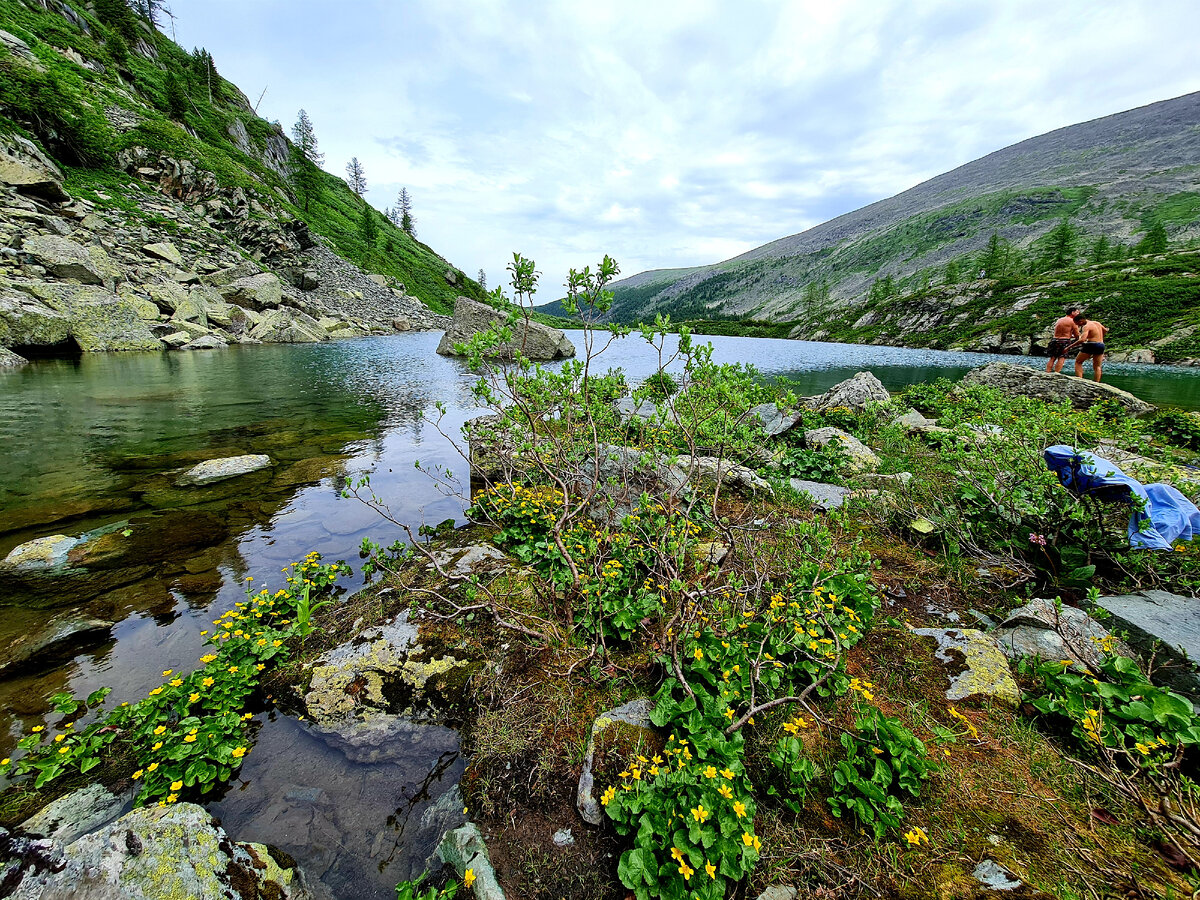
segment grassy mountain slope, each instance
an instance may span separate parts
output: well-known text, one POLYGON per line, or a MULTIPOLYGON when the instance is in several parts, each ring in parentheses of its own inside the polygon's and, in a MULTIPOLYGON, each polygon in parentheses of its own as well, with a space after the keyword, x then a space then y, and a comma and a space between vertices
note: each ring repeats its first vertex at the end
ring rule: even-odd
POLYGON ((1076 234, 1068 265, 1085 258, 1092 243, 1103 235, 1108 246, 1138 244, 1155 221, 1164 224, 1172 246, 1191 246, 1200 236, 1200 92, 1043 134, 988 155, 892 197, 709 267, 646 271, 615 284, 613 319, 636 322, 662 310, 677 319, 760 319, 776 321, 800 318, 815 305, 856 306, 866 301, 873 285, 886 278, 890 294, 901 294, 946 281, 947 264, 970 272, 994 233, 1008 258, 1008 276, 1039 275, 1052 230, 1066 218, 1076 234))
POLYGON ((335 251, 369 271, 402 280, 409 292, 437 312, 448 312, 459 293, 482 299, 484 292, 471 280, 431 249, 374 212, 379 237, 373 249, 366 247, 361 228, 365 201, 353 194, 343 180, 321 170, 316 195, 305 211, 291 184, 287 159, 290 143, 279 124, 260 119, 240 90, 213 70, 207 71, 201 55, 187 52, 129 11, 121 0, 99 0, 87 8, 53 0, 47 3, 0 0, 0 27, 27 45, 33 59, 17 58, 25 49, 0 40, 0 129, 17 132, 36 141, 67 170, 69 181, 107 189, 109 205, 119 207, 129 194, 130 178, 115 164, 119 152, 140 146, 194 163, 198 169, 212 172, 221 187, 240 187, 266 196, 327 240, 335 251))

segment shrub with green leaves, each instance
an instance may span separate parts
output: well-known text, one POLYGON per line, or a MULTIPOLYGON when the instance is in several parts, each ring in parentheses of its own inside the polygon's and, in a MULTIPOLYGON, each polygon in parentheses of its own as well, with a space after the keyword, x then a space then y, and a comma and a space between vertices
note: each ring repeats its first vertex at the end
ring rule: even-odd
POLYGON ((1200 414, 1179 410, 1163 410, 1146 425, 1146 430, 1170 444, 1194 450, 1200 449, 1200 414))

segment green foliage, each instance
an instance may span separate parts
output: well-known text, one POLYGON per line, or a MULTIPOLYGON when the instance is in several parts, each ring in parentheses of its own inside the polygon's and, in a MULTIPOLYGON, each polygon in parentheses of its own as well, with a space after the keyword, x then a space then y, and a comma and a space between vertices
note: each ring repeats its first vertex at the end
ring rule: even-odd
POLYGON ((1146 431, 1173 445, 1200 451, 1200 416, 1193 412, 1166 409, 1160 412, 1146 424, 1146 431))
POLYGON ((1185 748, 1200 745, 1200 719, 1189 700, 1150 682, 1134 660, 1115 654, 1111 637, 1101 649, 1106 651, 1097 672, 1082 671, 1070 661, 1024 661, 1022 671, 1036 677, 1040 683, 1040 693, 1030 700, 1042 715, 1065 718, 1078 745, 1085 752, 1115 751, 1129 764, 1139 767, 1154 767, 1170 760, 1185 748))
POLYGON ((921 785, 930 772, 925 746, 897 719, 885 715, 873 706, 865 705, 859 707, 854 733, 843 732, 839 739, 847 756, 836 763, 832 776, 834 790, 828 801, 835 817, 849 811, 878 838, 901 825, 903 814, 902 795, 919 796, 921 785))
MULTIPOLYGON (((78 731, 73 720, 63 720, 52 739, 40 725, 17 743, 25 755, 4 767, 6 775, 32 776, 35 789, 69 772, 87 773, 109 755, 132 758, 138 767, 131 777, 141 786, 135 801, 140 805, 156 800, 165 806, 186 796, 199 797, 227 781, 250 749, 246 725, 252 714, 242 712, 257 689, 266 668, 288 659, 290 639, 302 634, 297 617, 302 606, 311 611, 309 593, 329 591, 339 576, 350 572, 343 563, 322 564, 315 553, 287 569, 287 586, 271 594, 265 588, 214 621, 216 631, 204 633, 213 650, 200 658, 203 667, 183 676, 168 670, 162 673, 166 681, 138 703, 125 703, 78 731)), ((83 705, 64 694, 53 698, 59 712, 70 717, 98 705, 107 693, 107 689, 92 694, 83 705)))
POLYGON ((1166 251, 1168 244, 1168 236, 1162 221, 1155 219, 1147 229, 1144 237, 1137 246, 1136 251, 1143 254, 1160 254, 1166 251))
POLYGON ((660 401, 667 399, 678 391, 678 383, 668 372, 658 371, 647 377, 641 386, 643 392, 649 399, 660 401))
POLYGON ((431 885, 422 891, 420 887, 426 877, 427 873, 422 873, 416 880, 398 882, 396 888, 397 900, 453 900, 457 895, 459 884, 452 880, 446 887, 439 889, 431 885))
POLYGON ((838 442, 833 441, 820 448, 789 447, 779 462, 779 468, 785 477, 835 484, 840 484, 842 480, 841 474, 847 462, 847 457, 838 442))

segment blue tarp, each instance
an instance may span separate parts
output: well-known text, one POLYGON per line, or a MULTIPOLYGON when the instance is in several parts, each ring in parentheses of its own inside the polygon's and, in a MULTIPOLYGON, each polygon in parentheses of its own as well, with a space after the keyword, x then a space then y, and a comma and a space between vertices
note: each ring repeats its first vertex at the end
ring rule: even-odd
POLYGON ((1181 493, 1169 485, 1160 483, 1145 485, 1123 472, 1116 464, 1086 451, 1079 451, 1069 445, 1054 445, 1044 452, 1045 463, 1058 477, 1062 484, 1074 493, 1091 495, 1099 500, 1130 503, 1134 507, 1129 526, 1129 541, 1134 548, 1171 550, 1174 540, 1187 541, 1200 534, 1200 509, 1181 493), (1133 502, 1133 497, 1141 498, 1142 503, 1133 502))

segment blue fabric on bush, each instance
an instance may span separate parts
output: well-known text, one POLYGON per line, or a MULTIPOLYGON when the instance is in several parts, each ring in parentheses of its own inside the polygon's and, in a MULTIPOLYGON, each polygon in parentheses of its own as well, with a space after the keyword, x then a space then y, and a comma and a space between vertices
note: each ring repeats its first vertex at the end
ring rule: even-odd
POLYGON ((1134 548, 1170 550, 1175 540, 1188 541, 1200 533, 1200 509, 1179 491, 1169 485, 1158 483, 1144 486, 1110 461, 1067 445, 1054 445, 1044 452, 1045 462, 1064 486, 1075 493, 1090 495, 1102 501, 1130 503, 1133 507, 1129 527, 1129 541, 1134 548))

